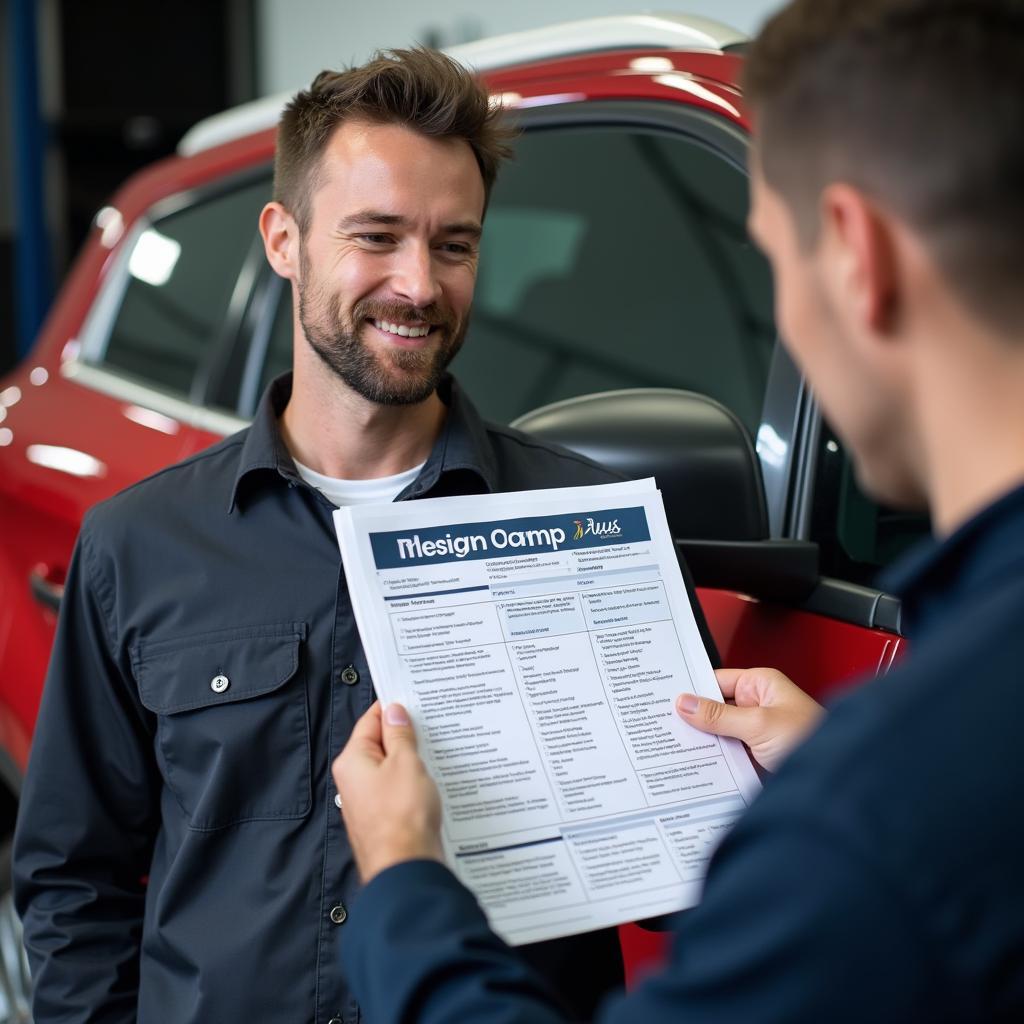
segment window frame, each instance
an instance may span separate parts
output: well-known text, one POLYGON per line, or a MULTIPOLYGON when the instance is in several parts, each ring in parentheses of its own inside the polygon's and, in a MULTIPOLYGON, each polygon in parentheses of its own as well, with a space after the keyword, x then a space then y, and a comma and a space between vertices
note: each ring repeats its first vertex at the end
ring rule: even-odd
POLYGON ((78 339, 78 354, 62 366, 63 375, 110 397, 151 407, 195 427, 226 436, 245 426, 248 421, 238 416, 237 404, 231 409, 210 399, 224 387, 223 377, 233 353, 242 342, 242 329, 265 263, 257 225, 253 223, 253 235, 231 287, 231 294, 213 344, 209 345, 198 362, 187 393, 160 386, 158 381, 142 379, 103 361, 130 279, 129 263, 134 246, 143 233, 167 217, 237 191, 265 179, 269 190, 273 163, 263 161, 246 169, 196 187, 180 190, 156 201, 132 223, 119 245, 111 266, 83 323, 78 339))

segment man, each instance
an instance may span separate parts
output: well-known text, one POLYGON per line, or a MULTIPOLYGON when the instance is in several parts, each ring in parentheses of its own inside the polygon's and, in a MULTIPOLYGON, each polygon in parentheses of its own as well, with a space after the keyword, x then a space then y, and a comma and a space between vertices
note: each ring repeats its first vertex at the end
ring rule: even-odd
MULTIPOLYGON (((713 858, 702 904, 681 922, 669 965, 635 992, 607 1006, 601 1020, 620 1022, 847 1022, 1024 1020, 1024 827, 1020 822, 1021 666, 1024 662, 1024 218, 1024 4, 1016 0, 795 0, 769 22, 749 52, 745 83, 759 138, 752 173, 752 232, 774 264, 779 327, 830 419, 854 454, 862 484, 888 503, 930 506, 937 541, 897 571, 912 648, 909 660, 841 703, 780 769, 713 858)), ((377 1022, 561 1021, 542 985, 507 955, 473 901, 436 859, 437 796, 420 764, 402 707, 365 716, 334 770, 352 842, 366 880, 344 942, 345 961, 367 1016, 377 1022)), ((754 750, 773 756, 815 717, 782 676, 756 671, 723 677, 738 706, 679 703, 689 721, 749 739, 754 750)))
MULTIPOLYGON (((469 73, 436 52, 394 51, 358 69, 321 75, 287 106, 278 135, 274 200, 262 211, 260 226, 273 270, 291 282, 294 311, 294 376, 273 383, 250 429, 131 488, 87 515, 74 558, 21 805, 16 844, 16 892, 35 981, 34 1022, 336 1024, 360 1019, 339 963, 338 948, 358 880, 337 808, 329 763, 374 695, 354 621, 331 519, 336 504, 606 482, 613 475, 570 453, 482 422, 444 370, 466 335, 486 199, 508 142, 484 91, 469 73)), ((528 955, 553 978, 572 1013, 587 1016, 604 990, 622 979, 615 931, 534 947, 528 955)))

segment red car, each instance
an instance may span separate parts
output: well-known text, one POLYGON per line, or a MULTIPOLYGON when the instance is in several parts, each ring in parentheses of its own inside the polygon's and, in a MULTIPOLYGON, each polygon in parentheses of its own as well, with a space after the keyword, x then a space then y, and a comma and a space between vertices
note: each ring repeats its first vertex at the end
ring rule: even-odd
MULTIPOLYGON (((717 536, 714 509, 698 535, 682 538, 724 664, 775 664, 820 698, 855 673, 883 673, 901 650, 898 602, 869 585, 874 572, 928 524, 875 506, 857 490, 846 458, 776 336, 768 268, 745 234, 748 123, 738 79, 744 43, 739 33, 702 19, 647 16, 597 19, 469 44, 452 54, 479 70, 491 91, 523 128, 516 160, 503 170, 490 203, 469 340, 453 368, 485 415, 506 422, 540 406, 587 393, 654 386, 708 394, 735 414, 756 444, 755 494, 745 498, 757 511, 749 537, 717 536)), ((271 188, 274 127, 284 97, 274 97, 210 119, 188 132, 175 156, 132 178, 100 213, 29 358, 0 384, 0 838, 7 852, 69 556, 85 509, 129 484, 245 425, 265 384, 290 364, 291 295, 266 264, 255 223, 271 188)), ((28 979, 17 970, 18 924, 5 892, 0 918, 0 1020, 18 1019, 28 979)), ((626 945, 635 970, 649 941, 635 933, 626 945)))

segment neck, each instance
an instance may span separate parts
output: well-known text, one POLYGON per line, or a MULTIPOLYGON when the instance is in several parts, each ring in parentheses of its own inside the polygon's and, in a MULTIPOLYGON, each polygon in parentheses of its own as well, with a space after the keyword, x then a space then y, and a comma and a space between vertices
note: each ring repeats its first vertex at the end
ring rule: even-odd
POLYGON ((322 374, 296 360, 292 394, 280 421, 283 438, 293 458, 316 472, 332 477, 351 480, 373 479, 398 474, 426 461, 442 428, 447 410, 436 392, 420 404, 401 406, 381 406, 365 399, 325 369, 322 374))
POLYGON ((1001 496, 1024 482, 1024 338, 998 337, 964 317, 947 308, 943 323, 933 323, 928 344, 920 344, 916 370, 919 384, 915 399, 923 444, 925 477, 935 532, 940 536, 947 535, 1001 496))

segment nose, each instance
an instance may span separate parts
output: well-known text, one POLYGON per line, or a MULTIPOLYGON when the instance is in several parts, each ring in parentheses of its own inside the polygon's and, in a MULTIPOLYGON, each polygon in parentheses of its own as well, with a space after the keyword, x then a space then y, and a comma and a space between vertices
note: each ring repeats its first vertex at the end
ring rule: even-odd
POLYGON ((411 244, 403 247, 397 255, 392 282, 392 286, 397 297, 421 308, 434 303, 440 296, 440 287, 430 247, 426 244, 411 244))

